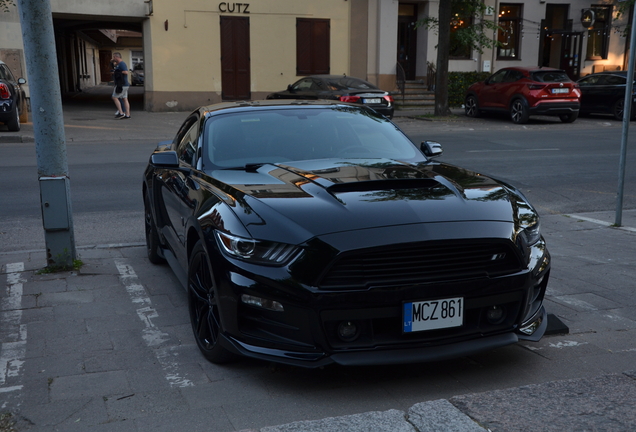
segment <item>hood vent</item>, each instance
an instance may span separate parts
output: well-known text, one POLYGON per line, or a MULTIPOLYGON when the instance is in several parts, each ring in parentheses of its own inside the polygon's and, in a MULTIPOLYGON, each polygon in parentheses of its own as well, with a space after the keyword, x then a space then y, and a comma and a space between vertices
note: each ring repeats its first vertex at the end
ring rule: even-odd
POLYGON ((366 181, 357 181, 353 182, 337 183, 328 187, 327 191, 333 194, 352 192, 363 192, 389 190, 420 189, 429 189, 441 185, 438 181, 428 178, 422 179, 390 179, 366 181))

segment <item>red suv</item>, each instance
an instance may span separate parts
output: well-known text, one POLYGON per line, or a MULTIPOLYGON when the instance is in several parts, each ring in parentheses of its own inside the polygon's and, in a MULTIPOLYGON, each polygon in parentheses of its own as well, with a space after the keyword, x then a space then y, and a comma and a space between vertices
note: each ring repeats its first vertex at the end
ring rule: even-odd
POLYGON ((465 111, 467 116, 477 117, 484 112, 509 112, 513 122, 519 124, 526 123, 530 115, 557 115, 564 123, 570 123, 576 120, 579 113, 581 92, 577 83, 573 82, 563 70, 545 67, 510 67, 499 70, 483 82, 475 83, 468 88, 465 100, 465 111))

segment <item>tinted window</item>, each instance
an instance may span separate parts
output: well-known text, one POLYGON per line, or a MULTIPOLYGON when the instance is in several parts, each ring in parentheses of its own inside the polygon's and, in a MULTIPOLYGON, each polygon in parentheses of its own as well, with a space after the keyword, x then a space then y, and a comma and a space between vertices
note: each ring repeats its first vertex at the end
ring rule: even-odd
POLYGON ((198 124, 197 117, 193 116, 187 120, 181 128, 176 138, 177 146, 177 153, 180 160, 192 166, 196 166, 196 158, 198 135, 198 124))
POLYGON ((513 82, 518 81, 518 80, 523 78, 524 76, 522 72, 513 70, 509 70, 509 71, 505 78, 503 82, 513 82))
POLYGON ((0 65, 0 79, 5 80, 13 81, 13 78, 8 69, 5 65, 0 65))
POLYGON ((508 70, 500 70, 494 74, 488 79, 488 83, 493 84, 503 82, 505 77, 508 72, 508 70))
POLYGON ((316 87, 313 80, 308 78, 298 81, 295 85, 294 83, 293 89, 301 91, 305 91, 310 90, 316 87))
POLYGON ((335 107, 322 109, 276 109, 219 115, 211 118, 206 122, 204 143, 206 156, 216 167, 241 167, 249 163, 283 163, 288 161, 333 158, 395 159, 402 160, 425 159, 406 137, 391 122, 368 110, 345 107, 335 107))
POLYGON ((615 75, 607 75, 605 84, 610 85, 625 85, 626 83, 626 78, 621 76, 615 75))
POLYGON ((357 79, 345 77, 340 78, 327 80, 328 85, 334 90, 355 90, 376 89, 376 87, 365 81, 357 79))
POLYGON ((592 75, 579 80, 579 85, 582 86, 599 85, 601 80, 601 75, 592 75))
POLYGON ((569 82, 570 80, 566 73, 563 71, 536 71, 532 72, 531 76, 534 81, 550 83, 553 82, 569 82))

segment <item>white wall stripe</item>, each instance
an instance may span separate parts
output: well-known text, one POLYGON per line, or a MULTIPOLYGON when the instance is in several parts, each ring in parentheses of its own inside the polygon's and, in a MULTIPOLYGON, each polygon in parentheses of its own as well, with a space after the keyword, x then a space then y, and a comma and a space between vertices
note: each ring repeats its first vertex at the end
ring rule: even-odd
POLYGON ((178 354, 173 351, 173 347, 158 347, 168 340, 170 336, 166 333, 162 332, 152 321, 159 316, 156 310, 152 307, 152 303, 144 287, 139 283, 138 278, 133 268, 123 260, 115 260, 115 264, 119 272, 121 282, 125 287, 130 297, 133 304, 140 306, 136 312, 145 327, 142 336, 148 347, 152 348, 157 358, 165 373, 166 380, 174 387, 185 387, 194 386, 193 382, 186 378, 181 376, 179 372, 179 365, 174 359, 178 354))
POLYGON ((22 312, 23 279, 21 274, 24 270, 24 263, 11 263, 6 265, 7 279, 6 292, 1 304, 0 315, 0 334, 2 341, 0 348, 0 393, 5 393, 22 389, 22 385, 19 385, 22 369, 26 355, 27 329, 26 324, 21 324, 22 312))

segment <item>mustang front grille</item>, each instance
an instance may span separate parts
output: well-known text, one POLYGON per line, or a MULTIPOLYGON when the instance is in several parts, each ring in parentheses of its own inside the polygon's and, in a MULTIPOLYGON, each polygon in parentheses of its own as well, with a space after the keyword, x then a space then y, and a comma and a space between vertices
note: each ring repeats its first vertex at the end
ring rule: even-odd
POLYGON ((510 242, 463 242, 445 243, 422 243, 402 245, 397 248, 356 251, 340 255, 322 278, 318 286, 323 289, 356 289, 374 286, 388 286, 412 284, 446 280, 457 280, 480 277, 495 276, 514 273, 522 269, 522 265, 510 242))

